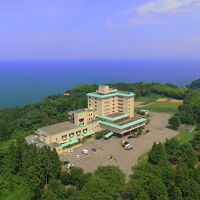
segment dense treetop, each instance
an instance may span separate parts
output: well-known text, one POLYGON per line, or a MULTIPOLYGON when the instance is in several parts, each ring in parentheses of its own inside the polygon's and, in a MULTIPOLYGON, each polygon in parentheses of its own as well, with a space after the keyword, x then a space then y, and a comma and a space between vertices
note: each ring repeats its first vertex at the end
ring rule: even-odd
POLYGON ((191 84, 187 85, 187 88, 192 89, 200 89, 200 79, 193 81, 191 84))

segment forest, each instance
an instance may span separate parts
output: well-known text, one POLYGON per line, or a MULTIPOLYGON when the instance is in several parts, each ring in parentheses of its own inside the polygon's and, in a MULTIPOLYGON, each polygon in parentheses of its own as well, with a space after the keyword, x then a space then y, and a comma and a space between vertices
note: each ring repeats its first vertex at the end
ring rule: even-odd
POLYGON ((198 88, 192 89, 189 86, 182 88, 170 84, 148 83, 142 83, 127 84, 125 83, 111 84, 109 85, 120 90, 126 90, 133 91, 137 97, 143 96, 147 96, 153 93, 168 97, 180 99, 184 99, 184 102, 170 120, 170 124, 174 128, 178 128, 182 124, 196 125, 197 133, 191 141, 181 145, 176 138, 167 141, 163 144, 154 144, 151 150, 148 154, 148 159, 133 168, 133 174, 128 181, 120 169, 114 166, 99 167, 94 173, 84 173, 82 169, 74 167, 68 172, 61 170, 62 163, 60 161, 56 151, 46 147, 40 149, 33 145, 27 145, 24 139, 24 136, 34 133, 37 128, 66 120, 69 111, 87 106, 87 102, 86 93, 97 90, 98 85, 82 85, 67 91, 71 95, 65 96, 61 94, 48 97, 39 103, 13 108, 0 110, 0 199, 37 200, 35 199, 48 200, 134 200, 200 200, 200 171, 199 167, 200 153, 200 92, 198 88))
POLYGON ((74 167, 69 172, 61 171, 61 163, 56 152, 46 147, 40 149, 33 145, 27 145, 23 139, 16 139, 5 153, 1 153, 0 160, 0 167, 1 171, 0 182, 0 199, 20 199, 24 200, 28 199, 55 200, 117 200, 182 200, 200 200, 200 170, 199 166, 200 152, 200 133, 197 133, 193 140, 188 143, 180 145, 176 138, 171 139, 166 141, 165 144, 155 143, 148 155, 148 160, 140 164, 133 168, 134 173, 128 182, 122 171, 117 166, 112 166, 98 167, 94 173, 84 173, 82 169, 74 167), (14 193, 13 197, 10 195, 14 193))

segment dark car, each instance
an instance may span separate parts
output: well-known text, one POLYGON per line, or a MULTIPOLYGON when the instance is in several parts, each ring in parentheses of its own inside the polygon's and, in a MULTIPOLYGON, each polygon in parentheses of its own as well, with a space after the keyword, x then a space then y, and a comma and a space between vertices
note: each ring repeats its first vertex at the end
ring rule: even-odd
POLYGON ((92 148, 92 151, 95 152, 97 151, 96 148, 92 148))
POLYGON ((65 165, 69 164, 69 161, 64 161, 63 164, 65 165))

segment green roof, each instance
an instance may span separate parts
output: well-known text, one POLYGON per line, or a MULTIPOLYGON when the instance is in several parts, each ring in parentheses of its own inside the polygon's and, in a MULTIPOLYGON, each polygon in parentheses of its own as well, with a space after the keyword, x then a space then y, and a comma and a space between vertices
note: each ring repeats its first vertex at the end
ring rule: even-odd
POLYGON ((135 95, 135 94, 131 92, 125 93, 119 91, 115 93, 105 94, 101 95, 103 94, 92 93, 88 93, 87 96, 98 98, 106 98, 116 96, 121 96, 130 97, 134 97, 135 95))
POLYGON ((63 144, 61 144, 62 147, 66 147, 77 143, 80 141, 78 139, 73 137, 73 138, 70 139, 72 140, 63 144))
POLYGON ((116 121, 130 116, 125 114, 123 115, 122 115, 115 117, 111 118, 113 117, 103 116, 97 116, 98 118, 105 119, 111 121, 116 121))
POLYGON ((115 128, 122 130, 131 126, 133 126, 146 121, 147 120, 143 118, 138 120, 122 125, 122 126, 108 122, 102 121, 100 122, 101 124, 109 126, 115 128))
POLYGON ((89 131, 91 132, 84 133, 83 136, 85 137, 93 135, 95 132, 93 131, 89 131))
POLYGON ((107 133, 105 136, 104 134, 104 138, 108 139, 110 137, 115 133, 112 132, 107 133))

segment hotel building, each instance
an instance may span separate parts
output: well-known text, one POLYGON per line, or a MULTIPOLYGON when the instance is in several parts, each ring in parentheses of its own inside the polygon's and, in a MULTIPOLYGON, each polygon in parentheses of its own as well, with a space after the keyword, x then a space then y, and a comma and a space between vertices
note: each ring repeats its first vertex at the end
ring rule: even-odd
POLYGON ((95 135, 95 133, 104 130, 110 131, 109 135, 115 135, 121 137, 132 132, 134 132, 141 128, 145 126, 146 119, 134 117, 134 95, 132 92, 120 91, 116 89, 109 88, 109 86, 99 86, 98 90, 95 92, 87 94, 88 102, 88 108, 81 109, 69 112, 69 116, 68 121, 45 127, 38 129, 35 136, 28 136, 26 139, 29 144, 34 143, 38 146, 42 146, 46 145, 56 149, 58 153, 62 153, 66 148, 70 147, 74 144, 79 143, 81 139, 89 137, 95 135))

